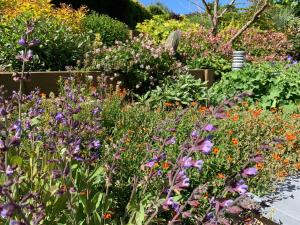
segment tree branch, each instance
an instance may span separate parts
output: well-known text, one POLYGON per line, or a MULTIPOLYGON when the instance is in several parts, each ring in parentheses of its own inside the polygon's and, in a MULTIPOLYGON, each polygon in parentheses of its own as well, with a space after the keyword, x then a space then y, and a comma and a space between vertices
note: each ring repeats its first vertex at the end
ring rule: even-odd
POLYGON ((198 8, 200 14, 201 13, 203 12, 201 11, 202 9, 205 13, 206 9, 200 5, 195 2, 197 1, 190 0, 190 2, 198 8))
POLYGON ((227 46, 229 43, 229 45, 233 43, 233 41, 237 39, 249 26, 255 22, 260 15, 260 14, 264 12, 265 9, 269 6, 268 1, 269 0, 265 0, 264 4, 261 7, 245 25, 227 42, 227 46))
POLYGON ((228 11, 231 6, 233 6, 236 0, 231 0, 231 1, 220 14, 218 17, 219 18, 223 17, 226 12, 228 11))

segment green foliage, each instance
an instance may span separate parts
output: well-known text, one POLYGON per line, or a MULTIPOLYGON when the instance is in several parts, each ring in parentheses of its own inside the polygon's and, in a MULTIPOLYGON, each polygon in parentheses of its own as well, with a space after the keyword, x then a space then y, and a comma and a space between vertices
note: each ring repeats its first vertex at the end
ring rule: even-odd
POLYGON ((168 19, 168 16, 164 15, 154 15, 152 19, 148 20, 147 20, 142 23, 137 24, 136 29, 141 32, 148 34, 156 43, 161 43, 165 41, 171 32, 178 29, 182 31, 192 30, 196 30, 198 26, 185 18, 181 19, 183 20, 168 19))
MULTIPOLYGON (((35 38, 39 39, 42 43, 40 46, 33 49, 34 53, 34 61, 30 66, 30 70, 65 70, 65 66, 76 66, 81 64, 85 53, 89 47, 91 42, 89 34, 80 31, 76 32, 69 27, 52 18, 42 18, 37 21, 35 31, 35 38)), ((22 67, 20 62, 16 62, 15 57, 20 50, 18 43, 19 38, 23 35, 22 31, 25 18, 21 17, 14 20, 9 24, 0 26, 0 64, 3 68, 3 70, 18 70, 22 67)))
POLYGON ((231 71, 231 65, 230 61, 216 54, 212 54, 210 55, 188 60, 186 63, 189 69, 210 69, 214 70, 214 72, 217 78, 220 78, 222 74, 227 72, 231 71))
POLYGON ((114 44, 116 40, 117 41, 121 41, 124 42, 128 39, 129 35, 129 30, 127 26, 127 25, 106 15, 100 15, 95 12, 94 12, 90 14, 84 19, 84 26, 87 31, 92 31, 92 33, 96 33, 100 34, 101 41, 102 41, 104 45, 110 46, 114 44))
POLYGON ((300 103, 300 84, 299 75, 300 65, 291 65, 268 63, 269 64, 247 65, 243 70, 230 72, 224 75, 219 83, 216 83, 209 91, 212 102, 216 103, 232 97, 239 93, 249 92, 253 94, 251 98, 252 102, 256 102, 264 108, 268 108, 280 106, 286 106, 300 103))
POLYGON ((163 85, 157 87, 154 90, 150 91, 143 96, 139 98, 140 102, 151 106, 152 107, 164 107, 165 103, 170 104, 174 106, 178 104, 186 106, 190 105, 191 102, 201 102, 203 103, 206 98, 206 92, 207 88, 205 83, 203 83, 200 79, 196 79, 191 75, 187 74, 183 74, 178 76, 175 80, 171 79, 167 80, 163 85))

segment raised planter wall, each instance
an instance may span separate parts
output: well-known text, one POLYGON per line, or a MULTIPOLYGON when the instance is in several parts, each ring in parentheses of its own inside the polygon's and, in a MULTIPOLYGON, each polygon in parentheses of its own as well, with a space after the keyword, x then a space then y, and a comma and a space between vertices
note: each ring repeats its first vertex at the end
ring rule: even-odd
MULTIPOLYGON (((60 77, 70 77, 71 75, 82 76, 93 76, 94 82, 96 79, 96 77, 101 75, 101 72, 81 72, 75 71, 77 72, 58 71, 54 71, 52 72, 31 72, 31 81, 25 82, 23 84, 24 89, 23 90, 24 93, 27 94, 34 90, 37 86, 40 89, 41 93, 49 94, 51 92, 57 94, 59 90, 58 80, 59 82, 60 77)), ((10 95, 14 90, 19 90, 19 82, 14 82, 12 78, 12 73, 6 72, 0 72, 0 85, 3 85, 10 95)))
MULTIPOLYGON (((69 77, 74 75, 77 76, 92 76, 95 83, 98 76, 100 76, 102 72, 97 71, 93 72, 84 72, 74 71, 70 72, 66 71, 54 71, 52 72, 31 72, 31 81, 27 82, 24 82, 23 89, 23 93, 28 94, 36 88, 38 87, 42 93, 48 94, 51 92, 57 94, 59 90, 58 80, 59 82, 60 77, 69 77)), ((8 92, 7 94, 10 95, 14 91, 19 90, 19 82, 14 82, 12 78, 12 72, 0 72, 0 86, 3 85, 8 92)), ((213 70, 194 69, 187 71, 196 78, 203 81, 207 81, 207 85, 210 86, 214 83, 214 74, 213 70)), ((114 84, 109 83, 113 86, 114 84)))

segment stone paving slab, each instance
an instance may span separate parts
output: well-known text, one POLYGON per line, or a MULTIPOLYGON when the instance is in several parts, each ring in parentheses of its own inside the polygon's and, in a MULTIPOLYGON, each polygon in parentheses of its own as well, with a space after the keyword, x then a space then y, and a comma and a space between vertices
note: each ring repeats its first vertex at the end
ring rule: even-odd
POLYGON ((262 211, 263 216, 272 221, 279 224, 286 225, 300 225, 300 174, 296 175, 298 176, 294 176, 287 178, 284 182, 277 184, 276 192, 271 194, 271 195, 260 198, 255 198, 256 200, 265 202, 268 206, 263 208, 262 211))

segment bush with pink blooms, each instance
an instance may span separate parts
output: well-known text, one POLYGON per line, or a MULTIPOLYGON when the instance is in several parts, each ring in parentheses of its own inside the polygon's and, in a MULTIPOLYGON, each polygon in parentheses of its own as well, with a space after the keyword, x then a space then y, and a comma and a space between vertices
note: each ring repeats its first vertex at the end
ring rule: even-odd
POLYGON ((124 43, 118 42, 113 46, 108 48, 104 46, 96 49, 92 52, 88 53, 87 59, 85 61, 85 67, 89 70, 98 70, 102 71, 104 76, 112 81, 136 92, 141 93, 154 87, 166 78, 168 77, 177 75, 182 68, 182 64, 176 60, 175 53, 171 50, 163 46, 159 46, 153 43, 153 41, 146 36, 141 35, 131 40, 124 43))

